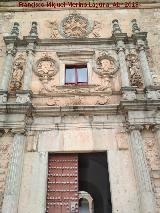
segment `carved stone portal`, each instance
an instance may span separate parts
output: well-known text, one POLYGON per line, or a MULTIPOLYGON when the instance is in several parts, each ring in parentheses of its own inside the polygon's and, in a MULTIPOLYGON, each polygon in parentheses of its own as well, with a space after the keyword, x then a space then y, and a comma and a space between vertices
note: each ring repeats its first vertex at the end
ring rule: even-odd
POLYGON ((71 14, 62 20, 61 25, 61 33, 63 37, 70 38, 76 38, 85 37, 91 32, 93 27, 89 22, 89 20, 82 16, 78 14, 71 14))
POLYGON ((128 54, 126 58, 129 69, 130 75, 130 82, 131 86, 135 86, 139 88, 142 88, 143 87, 143 83, 142 76, 140 72, 140 67, 139 63, 138 58, 135 54, 128 54))
POLYGON ((46 54, 42 58, 38 60, 37 65, 35 69, 35 73, 39 78, 42 82, 43 84, 47 84, 49 82, 47 81, 53 80, 55 75, 57 74, 58 70, 58 66, 56 61, 51 58, 51 57, 46 54))
POLYGON ((11 91, 19 90, 21 88, 22 84, 22 80, 24 72, 25 60, 23 55, 21 53, 15 61, 14 60, 13 69, 12 76, 9 88, 10 88, 11 91))

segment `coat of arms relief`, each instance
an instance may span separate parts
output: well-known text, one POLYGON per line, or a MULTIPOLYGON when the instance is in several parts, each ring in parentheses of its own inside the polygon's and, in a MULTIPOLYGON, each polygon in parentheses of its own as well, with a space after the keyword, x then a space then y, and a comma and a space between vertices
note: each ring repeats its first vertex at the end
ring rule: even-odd
POLYGON ((66 17, 59 23, 56 21, 50 21, 48 22, 50 30, 50 38, 54 39, 63 37, 64 38, 83 38, 88 36, 93 37, 100 37, 100 35, 101 23, 95 20, 93 21, 77 13, 72 13, 74 14, 71 14, 66 17))

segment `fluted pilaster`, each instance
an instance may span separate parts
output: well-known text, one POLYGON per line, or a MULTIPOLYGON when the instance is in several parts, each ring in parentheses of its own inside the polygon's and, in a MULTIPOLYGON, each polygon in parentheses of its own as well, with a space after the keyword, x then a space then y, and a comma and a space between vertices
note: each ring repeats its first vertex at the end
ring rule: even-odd
POLYGON ((130 127, 130 146, 132 157, 135 175, 137 180, 137 184, 139 192, 140 210, 141 213, 155 213, 155 208, 154 197, 152 189, 150 176, 146 160, 143 144, 143 141, 140 130, 142 129, 142 126, 136 125, 130 127))
POLYGON ((11 157, 9 163, 7 177, 6 181, 4 197, 2 209, 2 213, 17 213, 17 212, 19 197, 21 182, 22 171, 23 165, 24 154, 25 144, 25 139, 24 132, 22 131, 18 132, 15 132, 13 140, 11 157))

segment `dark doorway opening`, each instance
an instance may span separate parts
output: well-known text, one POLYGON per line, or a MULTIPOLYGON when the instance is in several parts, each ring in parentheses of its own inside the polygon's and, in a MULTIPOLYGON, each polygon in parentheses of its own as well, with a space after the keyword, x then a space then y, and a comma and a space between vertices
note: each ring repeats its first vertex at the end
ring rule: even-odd
POLYGON ((89 193, 93 199, 94 207, 94 213, 112 213, 111 196, 110 191, 109 176, 108 171, 107 156, 106 152, 102 153, 87 153, 79 154, 78 157, 78 164, 79 170, 78 168, 79 176, 79 191, 85 191, 89 193))

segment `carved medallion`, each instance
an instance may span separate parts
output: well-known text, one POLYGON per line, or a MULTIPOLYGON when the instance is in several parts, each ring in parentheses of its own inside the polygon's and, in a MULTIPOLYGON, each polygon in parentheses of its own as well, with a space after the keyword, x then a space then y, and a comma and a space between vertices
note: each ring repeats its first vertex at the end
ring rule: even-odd
POLYGON ((22 84, 22 79, 24 72, 25 60, 22 54, 20 54, 14 62, 13 67, 12 77, 11 79, 10 86, 10 90, 12 91, 19 90, 21 88, 22 84))
POLYGON ((95 71, 100 77, 104 77, 109 76, 107 77, 112 77, 118 69, 118 64, 116 60, 112 57, 110 55, 106 55, 108 54, 104 52, 102 53, 101 53, 99 57, 98 57, 96 61, 97 69, 95 71))
POLYGON ((58 66, 56 61, 51 58, 51 57, 46 54, 45 53, 44 57, 43 57, 37 61, 37 64, 35 70, 36 75, 37 75, 42 82, 43 83, 48 83, 48 81, 53 80, 54 77, 58 71, 58 66))
POLYGON ((70 38, 80 38, 85 37, 91 32, 93 27, 89 20, 82 16, 78 14, 72 14, 63 19, 61 23, 61 27, 60 32, 63 37, 70 38))
POLYGON ((139 88, 143 87, 143 82, 141 73, 140 69, 139 60, 138 62, 138 57, 134 54, 128 54, 126 58, 129 69, 130 79, 131 86, 137 86, 139 88))

